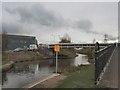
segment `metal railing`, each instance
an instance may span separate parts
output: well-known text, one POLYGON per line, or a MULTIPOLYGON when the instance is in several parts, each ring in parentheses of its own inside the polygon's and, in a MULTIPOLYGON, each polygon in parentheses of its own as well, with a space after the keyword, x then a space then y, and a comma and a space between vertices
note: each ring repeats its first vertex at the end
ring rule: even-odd
POLYGON ((99 84, 98 83, 101 79, 102 75, 105 71, 105 69, 106 65, 109 60, 111 55, 112 55, 112 51, 113 52, 115 48, 115 44, 114 44, 107 46, 104 48, 100 50, 95 52, 95 84, 99 84))
MULTIPOLYGON (((70 43, 58 43, 60 46, 60 48, 77 48, 90 47, 95 47, 95 44, 89 44, 91 43, 86 44, 82 44, 70 43)), ((102 43, 101 42, 100 47, 104 47, 112 44, 110 43, 106 44, 102 43)), ((49 43, 48 48, 53 48, 55 44, 50 44, 49 43)))

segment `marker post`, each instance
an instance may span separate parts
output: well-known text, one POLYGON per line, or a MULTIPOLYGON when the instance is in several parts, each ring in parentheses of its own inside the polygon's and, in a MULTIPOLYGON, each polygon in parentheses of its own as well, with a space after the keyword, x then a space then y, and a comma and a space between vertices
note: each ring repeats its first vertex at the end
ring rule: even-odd
POLYGON ((56 74, 58 71, 58 53, 60 50, 60 45, 54 45, 54 50, 56 53, 56 74))
POLYGON ((58 52, 56 52, 56 74, 58 70, 58 52))

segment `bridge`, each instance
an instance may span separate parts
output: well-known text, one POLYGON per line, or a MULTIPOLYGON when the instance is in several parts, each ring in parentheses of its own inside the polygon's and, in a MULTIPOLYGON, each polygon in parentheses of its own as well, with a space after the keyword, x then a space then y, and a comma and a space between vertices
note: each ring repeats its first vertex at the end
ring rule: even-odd
MULTIPOLYGON (((53 45, 59 44, 60 46, 60 48, 78 48, 89 47, 94 48, 95 46, 95 44, 91 43, 84 44, 70 43, 58 43, 54 44, 50 44, 49 43, 48 48, 53 48, 55 46, 53 45)), ((114 43, 101 43, 99 44, 101 48, 102 47, 108 46, 114 43)))

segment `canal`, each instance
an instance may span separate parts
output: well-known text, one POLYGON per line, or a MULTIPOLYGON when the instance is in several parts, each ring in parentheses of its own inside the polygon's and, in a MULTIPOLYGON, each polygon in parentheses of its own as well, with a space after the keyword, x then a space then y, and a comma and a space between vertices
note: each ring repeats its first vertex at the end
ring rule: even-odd
MULTIPOLYGON (((29 84, 38 80, 42 80, 43 78, 49 76, 47 75, 51 75, 54 71, 55 73, 55 66, 53 62, 53 60, 49 59, 47 60, 43 60, 31 62, 26 62, 16 63, 12 69, 7 72, 2 73, 2 81, 1 86, 4 88, 21 88, 29 84)), ((58 65, 59 71, 63 71, 64 69, 69 68, 73 66, 77 66, 83 64, 89 64, 88 59, 88 57, 87 56, 82 54, 77 54, 79 55, 75 58, 71 59, 59 59, 58 61, 58 65)))

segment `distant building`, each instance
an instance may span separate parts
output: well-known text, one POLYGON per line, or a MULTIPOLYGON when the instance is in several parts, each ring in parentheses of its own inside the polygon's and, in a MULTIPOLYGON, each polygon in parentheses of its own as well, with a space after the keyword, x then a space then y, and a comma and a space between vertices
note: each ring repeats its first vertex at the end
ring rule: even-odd
POLYGON ((7 39, 7 50, 13 50, 17 48, 20 48, 29 47, 30 44, 36 44, 37 46, 37 41, 35 37, 31 36, 15 35, 6 35, 8 36, 7 39))

